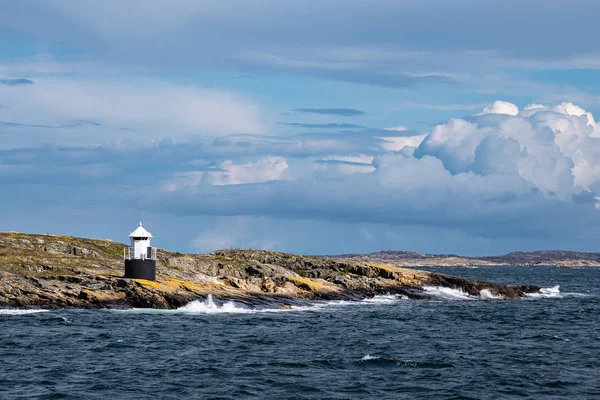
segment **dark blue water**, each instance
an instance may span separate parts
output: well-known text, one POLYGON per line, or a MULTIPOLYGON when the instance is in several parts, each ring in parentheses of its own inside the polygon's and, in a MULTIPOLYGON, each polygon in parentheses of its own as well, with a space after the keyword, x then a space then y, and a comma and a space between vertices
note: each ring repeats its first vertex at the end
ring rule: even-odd
POLYGON ((164 312, 64 310, 22 315, 0 314, 0 399, 149 399, 216 398, 333 399, 356 398, 398 399, 405 398, 475 399, 521 398, 548 399, 600 398, 600 269, 523 268, 442 269, 453 274, 505 283, 530 283, 550 287, 560 285, 560 294, 550 290, 545 297, 520 301, 461 300, 418 301, 384 298, 358 304, 332 303, 292 311, 254 312, 232 304, 219 307, 206 302, 189 305, 191 310, 164 312))

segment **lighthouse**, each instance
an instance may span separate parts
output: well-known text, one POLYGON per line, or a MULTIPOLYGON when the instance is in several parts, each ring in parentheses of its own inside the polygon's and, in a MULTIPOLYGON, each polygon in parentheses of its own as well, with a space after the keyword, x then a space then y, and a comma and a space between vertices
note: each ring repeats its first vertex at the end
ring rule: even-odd
POLYGON ((124 277, 129 278, 151 280, 156 280, 156 248, 150 246, 150 241, 152 236, 142 225, 141 221, 139 225, 129 236, 132 246, 124 248, 124 258, 125 268, 124 277))

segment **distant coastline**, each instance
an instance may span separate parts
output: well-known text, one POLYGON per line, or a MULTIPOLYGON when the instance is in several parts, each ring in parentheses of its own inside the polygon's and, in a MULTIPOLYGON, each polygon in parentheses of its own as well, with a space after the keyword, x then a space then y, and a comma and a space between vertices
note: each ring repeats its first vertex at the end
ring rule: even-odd
POLYGON ((582 252, 559 250, 545 250, 530 252, 512 252, 504 255, 473 257, 450 254, 421 254, 416 252, 388 250, 366 254, 350 254, 327 256, 334 258, 356 260, 389 262, 401 267, 453 267, 476 266, 550 266, 562 268, 587 267, 600 267, 600 253, 582 252))

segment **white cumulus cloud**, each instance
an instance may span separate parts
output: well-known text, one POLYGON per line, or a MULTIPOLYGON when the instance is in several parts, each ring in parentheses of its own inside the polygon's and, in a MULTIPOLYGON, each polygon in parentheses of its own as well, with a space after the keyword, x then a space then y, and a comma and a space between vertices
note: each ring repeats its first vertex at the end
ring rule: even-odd
POLYGON ((269 156, 262 158, 255 162, 251 162, 243 164, 236 164, 232 161, 225 161, 219 166, 223 171, 207 173, 205 179, 210 183, 214 185, 229 185, 240 184, 257 183, 278 180, 286 180, 289 166, 285 158, 269 156))
POLYGON ((453 173, 472 172, 481 175, 489 175, 505 173, 514 173, 544 193, 567 198, 598 183, 600 141, 595 136, 595 123, 592 115, 584 110, 570 103, 566 103, 553 107, 534 105, 526 107, 522 112, 515 114, 516 106, 506 102, 496 102, 485 109, 489 111, 466 120, 460 119, 453 119, 446 124, 435 127, 416 152, 418 156, 433 155, 442 161, 446 169, 453 173), (505 114, 495 116, 490 114, 505 114))
POLYGON ((483 114, 499 114, 514 115, 518 115, 519 111, 518 107, 514 104, 502 101, 495 101, 495 102, 485 107, 483 111, 480 115, 483 114))
POLYGON ((223 161, 215 170, 179 172, 174 174, 173 178, 163 183, 162 190, 170 192, 188 187, 192 187, 202 184, 206 184, 218 186, 258 183, 279 180, 284 180, 289 179, 289 166, 286 159, 282 157, 267 156, 259 159, 255 162, 241 163, 236 163, 230 160, 223 161))

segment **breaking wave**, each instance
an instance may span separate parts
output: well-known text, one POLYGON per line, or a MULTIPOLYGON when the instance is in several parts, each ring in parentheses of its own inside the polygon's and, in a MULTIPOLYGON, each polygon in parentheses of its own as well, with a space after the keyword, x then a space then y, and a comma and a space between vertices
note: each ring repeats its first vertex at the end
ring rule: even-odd
MULTIPOLYGON (((494 294, 490 289, 482 289, 479 296, 473 296, 459 289, 445 287, 431 286, 424 286, 422 291, 426 294, 436 299, 443 300, 501 300, 505 298, 503 296, 494 294)), ((525 298, 532 299, 558 298, 571 297, 585 297, 589 295, 578 293, 564 293, 560 291, 560 286, 559 285, 551 287, 542 288, 537 292, 525 294, 525 298)))
POLYGON ((505 299, 504 297, 500 295, 496 295, 491 292, 492 291, 488 289, 484 289, 480 291, 480 298, 486 300, 501 300, 505 299))
POLYGON ((389 304, 407 299, 407 297, 399 295, 380 295, 358 301, 341 300, 323 301, 306 301, 306 303, 301 305, 282 306, 274 308, 253 307, 230 300, 222 303, 214 299, 213 295, 208 295, 206 299, 193 301, 183 306, 173 310, 137 308, 129 309, 116 309, 104 310, 109 312, 143 314, 163 314, 167 313, 192 314, 250 314, 310 311, 316 312, 327 309, 351 306, 371 306, 389 304))
POLYGON ((526 294, 527 297, 532 298, 559 298, 563 297, 563 296, 560 291, 560 286, 558 285, 553 287, 547 288, 542 288, 536 293, 530 293, 526 294))
POLYGON ((251 308, 237 303, 233 301, 228 301, 220 305, 215 302, 213 296, 209 295, 205 300, 197 300, 189 303, 177 309, 176 311, 183 312, 205 314, 235 313, 242 314, 283 312, 300 311, 317 311, 332 307, 353 306, 375 304, 387 304, 396 302, 400 300, 406 299, 406 297, 398 295, 380 295, 358 301, 347 301, 343 300, 337 301, 325 301, 313 302, 307 305, 276 308, 251 308))
POLYGON ((381 358, 377 356, 372 356, 369 354, 367 354, 361 358, 361 361, 368 361, 376 359, 377 359, 381 358))
POLYGON ((472 296, 465 292, 459 289, 445 287, 433 286, 424 286, 423 291, 427 294, 437 299, 444 300, 475 300, 480 298, 478 297, 472 296))
POLYGON ((244 313, 277 312, 287 311, 283 308, 277 309, 261 309, 245 307, 232 301, 228 301, 220 305, 216 304, 211 294, 205 300, 201 301, 199 300, 193 301, 177 309, 177 311, 184 312, 204 314, 208 314, 235 313, 239 314, 244 313))
POLYGON ((388 356, 372 356, 369 354, 367 354, 360 359, 359 364, 367 366, 389 366, 387 365, 393 366, 398 365, 398 361, 393 358, 394 357, 388 356))
POLYGON ((400 300, 406 300, 409 298, 408 297, 401 295, 378 295, 371 298, 367 298, 362 300, 361 302, 363 303, 378 304, 383 304, 392 303, 396 302, 400 300))
POLYGON ((560 285, 555 286, 546 288, 541 288, 539 292, 526 294, 527 298, 535 299, 546 298, 554 298, 577 297, 588 297, 590 294, 563 292, 560 291, 560 285))
MULTIPOLYGON (((308 301, 304 304, 300 305, 273 307, 255 307, 230 300, 223 302, 218 301, 210 294, 205 300, 195 300, 177 309, 173 310, 134 309, 126 310, 110 310, 120 312, 151 313, 178 313, 201 314, 254 314, 308 311, 317 312, 334 308, 369 306, 391 304, 410 299, 405 295, 380 295, 356 301, 344 300, 318 301, 308 301)), ((423 286, 422 293, 437 300, 454 301, 493 300, 504 300, 503 296, 495 294, 489 289, 481 290, 479 296, 471 295, 461 289, 437 286, 423 286)), ((558 286, 543 288, 537 293, 527 293, 525 297, 531 299, 546 298, 561 298, 565 296, 586 296, 578 293, 561 293, 558 286)), ((15 310, 23 312, 37 312, 45 310, 15 310)))

